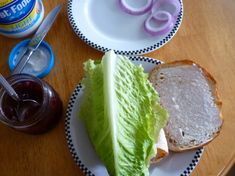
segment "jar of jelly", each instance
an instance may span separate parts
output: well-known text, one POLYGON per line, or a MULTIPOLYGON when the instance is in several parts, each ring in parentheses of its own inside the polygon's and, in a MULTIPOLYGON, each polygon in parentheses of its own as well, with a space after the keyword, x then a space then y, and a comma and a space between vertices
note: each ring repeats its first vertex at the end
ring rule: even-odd
POLYGON ((62 103, 58 95, 54 89, 46 82, 34 76, 27 74, 18 74, 9 76, 7 79, 18 95, 21 101, 17 101, 13 99, 6 93, 4 89, 0 89, 0 121, 6 125, 20 131, 33 134, 38 134, 43 133, 52 128, 58 121, 61 115, 62 111, 62 103))

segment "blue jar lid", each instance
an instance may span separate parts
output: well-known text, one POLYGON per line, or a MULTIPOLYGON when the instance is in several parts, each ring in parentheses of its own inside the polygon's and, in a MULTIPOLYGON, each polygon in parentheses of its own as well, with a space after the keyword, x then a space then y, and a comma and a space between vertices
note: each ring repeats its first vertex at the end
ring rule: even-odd
MULTIPOLYGON (((36 76, 40 78, 45 77, 50 71, 54 65, 54 55, 52 49, 49 44, 44 41, 42 41, 42 42, 36 51, 31 55, 30 59, 23 70, 22 73, 25 73, 30 74, 36 76)), ((17 63, 18 63, 17 56, 22 50, 26 48, 27 45, 30 41, 30 39, 26 39, 28 40, 25 40, 16 45, 12 50, 9 56, 8 62, 11 73, 13 71, 17 63)))

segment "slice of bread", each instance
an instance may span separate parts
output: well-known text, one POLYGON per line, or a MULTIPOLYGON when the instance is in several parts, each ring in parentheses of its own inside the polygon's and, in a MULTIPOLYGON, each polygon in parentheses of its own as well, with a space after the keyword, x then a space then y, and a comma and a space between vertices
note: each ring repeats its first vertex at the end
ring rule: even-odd
POLYGON ((177 61, 156 66, 151 72, 149 76, 149 79, 159 94, 161 104, 169 112, 169 119, 164 129, 166 135, 168 146, 171 151, 181 152, 182 151, 198 148, 213 140, 219 133, 223 123, 221 112, 221 106, 222 104, 218 96, 216 86, 216 82, 208 72, 197 64, 196 64, 191 61, 186 60, 182 61, 177 61))

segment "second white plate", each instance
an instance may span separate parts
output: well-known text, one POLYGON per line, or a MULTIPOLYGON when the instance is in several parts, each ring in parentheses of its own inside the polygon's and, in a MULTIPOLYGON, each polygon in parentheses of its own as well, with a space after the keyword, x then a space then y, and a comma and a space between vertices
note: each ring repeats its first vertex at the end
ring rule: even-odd
POLYGON ((176 33, 179 28, 182 21, 183 15, 183 1, 179 0, 181 6, 181 10, 178 16, 174 26, 172 30, 167 33, 163 35, 156 36, 152 36, 145 32, 144 29, 143 24, 149 13, 143 15, 137 16, 130 15, 122 11, 123 10, 119 7, 118 0, 101 0, 97 1, 93 0, 68 0, 68 17, 71 25, 76 34, 84 41, 89 45, 94 48, 103 52, 113 49, 117 54, 128 55, 138 55, 150 52, 159 48, 171 40, 176 33))

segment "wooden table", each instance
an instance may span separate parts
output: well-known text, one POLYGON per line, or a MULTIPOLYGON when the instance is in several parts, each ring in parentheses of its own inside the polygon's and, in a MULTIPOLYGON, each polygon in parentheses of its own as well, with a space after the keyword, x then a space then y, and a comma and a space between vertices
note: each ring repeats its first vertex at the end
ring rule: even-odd
MULTIPOLYGON (((190 59, 198 63, 204 67, 214 76, 218 83, 218 90, 223 102, 223 108, 224 124, 221 133, 215 140, 205 147, 205 151, 198 165, 192 175, 206 175, 210 176, 219 175, 224 175, 234 162, 235 154, 235 76, 235 1, 233 0, 188 0, 184 2, 184 10, 185 10, 183 22, 177 34, 168 44, 156 51, 146 54, 146 56, 167 61, 186 59, 190 59)), ((0 175, 3 176, 31 176, 58 175, 56 176, 73 175, 83 175, 73 160, 67 146, 64 130, 64 125, 65 113, 70 96, 76 86, 83 76, 83 62, 89 58, 99 58, 104 54, 87 45, 75 35, 69 23, 66 10, 66 1, 58 0, 53 1, 44 1, 46 13, 54 7, 57 3, 64 2, 64 7, 53 27, 46 38, 46 40, 53 48, 55 55, 55 66, 48 76, 44 78, 47 81, 56 89, 63 101, 64 107, 64 112, 62 118, 55 128, 46 134, 35 136, 20 133, 0 124, 0 175)), ((21 39, 11 39, 0 36, 0 68, 2 75, 9 76, 9 71, 7 62, 10 51, 21 39)))

